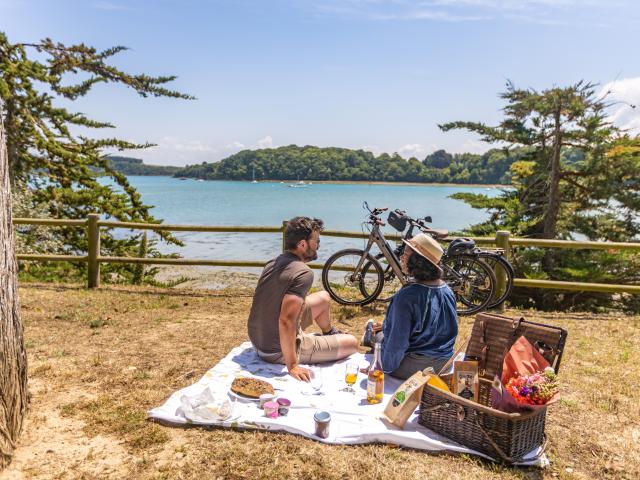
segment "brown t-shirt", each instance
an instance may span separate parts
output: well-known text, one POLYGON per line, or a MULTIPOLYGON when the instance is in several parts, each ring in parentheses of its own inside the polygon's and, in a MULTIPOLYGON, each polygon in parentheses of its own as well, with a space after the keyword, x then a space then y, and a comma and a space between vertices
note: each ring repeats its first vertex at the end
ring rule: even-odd
POLYGON ((285 294, 291 294, 299 296, 304 300, 313 282, 313 271, 295 255, 289 252, 285 252, 266 264, 257 285, 248 321, 248 335, 253 345, 259 350, 265 353, 275 353, 281 351, 279 333, 279 319, 282 301, 285 294))

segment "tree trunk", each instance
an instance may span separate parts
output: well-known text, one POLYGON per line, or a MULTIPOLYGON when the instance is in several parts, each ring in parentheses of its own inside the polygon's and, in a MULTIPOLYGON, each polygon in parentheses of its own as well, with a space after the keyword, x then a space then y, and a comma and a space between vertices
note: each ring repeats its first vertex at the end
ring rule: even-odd
MULTIPOLYGON (((542 237, 546 239, 554 239, 556 235, 558 217, 561 200, 560 196, 561 158, 562 135, 561 126, 561 105, 558 105, 555 114, 555 128, 549 179, 549 187, 548 200, 543 223, 543 233, 542 237)), ((557 261, 557 252, 553 249, 546 249, 542 261, 542 268, 549 278, 553 278, 553 272, 556 267, 557 261)), ((545 292, 543 305, 553 300, 554 295, 550 293, 545 292)))
POLYGON ((12 220, 9 176, 5 134, 2 118, 2 111, 0 106, 0 471, 9 464, 12 458, 28 404, 27 389, 27 359, 24 344, 17 287, 17 265, 15 254, 12 220))
POLYGON ((548 239, 554 239, 556 234, 556 228, 561 199, 560 200, 561 155, 562 137, 560 111, 560 105, 555 113, 555 128, 552 155, 549 178, 549 193, 546 212, 545 212, 543 228, 543 238, 548 239))

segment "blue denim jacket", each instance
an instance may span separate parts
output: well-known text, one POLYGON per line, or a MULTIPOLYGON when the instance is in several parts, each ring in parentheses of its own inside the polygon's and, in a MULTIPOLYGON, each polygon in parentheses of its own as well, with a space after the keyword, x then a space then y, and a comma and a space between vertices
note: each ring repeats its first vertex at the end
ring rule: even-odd
POLYGON ((384 371, 389 373, 395 371, 409 352, 439 358, 450 358, 453 354, 453 350, 458 331, 458 326, 455 297, 448 285, 430 286, 414 283, 405 286, 393 297, 387 311, 383 326, 384 339, 382 345, 381 359, 384 371))

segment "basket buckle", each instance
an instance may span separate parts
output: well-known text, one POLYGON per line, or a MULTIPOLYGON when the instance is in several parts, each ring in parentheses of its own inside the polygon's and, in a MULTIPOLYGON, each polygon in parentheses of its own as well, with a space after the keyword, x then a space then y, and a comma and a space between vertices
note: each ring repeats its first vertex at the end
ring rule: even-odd
POLYGON ((458 405, 456 411, 457 417, 459 421, 463 421, 464 420, 466 416, 466 412, 463 406, 462 405, 458 405))

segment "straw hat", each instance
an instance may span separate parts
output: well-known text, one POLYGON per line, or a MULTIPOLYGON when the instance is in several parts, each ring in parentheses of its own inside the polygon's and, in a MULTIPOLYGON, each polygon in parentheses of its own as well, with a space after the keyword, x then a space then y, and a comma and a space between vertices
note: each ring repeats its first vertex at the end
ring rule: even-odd
POLYGON ((436 266, 440 271, 439 263, 443 255, 443 250, 438 243, 431 236, 421 233, 408 240, 402 240, 408 246, 416 253, 423 257, 436 266))

